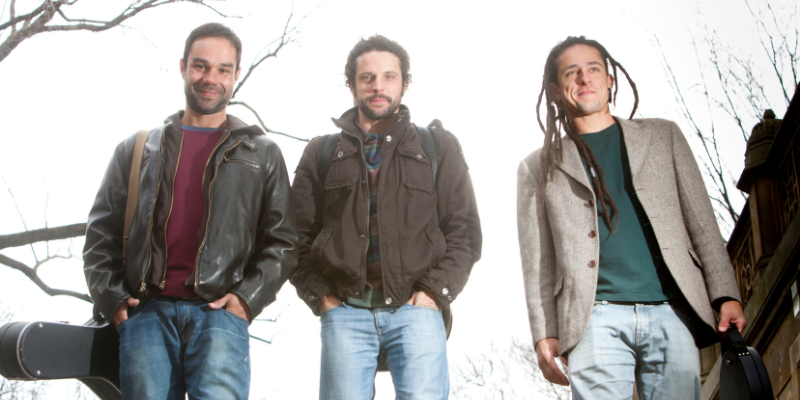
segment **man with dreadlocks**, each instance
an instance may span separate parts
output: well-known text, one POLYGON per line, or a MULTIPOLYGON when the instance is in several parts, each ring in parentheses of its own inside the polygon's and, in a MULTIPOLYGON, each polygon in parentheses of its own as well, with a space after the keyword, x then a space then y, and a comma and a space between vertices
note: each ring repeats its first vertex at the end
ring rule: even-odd
POLYGON ((518 229, 531 329, 540 368, 548 381, 571 386, 574 399, 622 399, 631 397, 635 381, 640 399, 700 399, 699 357, 695 344, 701 348, 716 342, 733 323, 742 331, 745 321, 732 268, 701 175, 687 141, 675 123, 658 119, 632 119, 638 104, 638 92, 627 72, 598 42, 581 37, 570 37, 552 49, 547 59, 539 102, 546 96, 547 126, 538 121, 545 134, 544 146, 522 161, 518 175, 518 229), (608 105, 616 100, 617 88, 612 92, 618 69, 625 74, 636 98, 630 120, 611 116, 608 105), (569 366, 569 381, 554 361, 558 357, 569 366))

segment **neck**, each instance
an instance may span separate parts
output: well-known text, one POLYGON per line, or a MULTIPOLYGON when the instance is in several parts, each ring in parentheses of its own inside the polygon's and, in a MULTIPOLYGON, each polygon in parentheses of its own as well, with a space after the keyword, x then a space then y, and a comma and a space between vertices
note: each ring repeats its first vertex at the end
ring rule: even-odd
POLYGON ((372 120, 367 117, 359 110, 359 124, 366 132, 372 133, 383 134, 394 123, 397 118, 399 111, 399 107, 393 114, 386 118, 381 120, 372 120))
POLYGON ((604 130, 616 122, 608 110, 605 111, 596 113, 590 115, 571 118, 570 122, 575 130, 578 134, 585 134, 598 132, 604 130))
POLYGON ((181 125, 208 128, 218 128, 227 126, 227 122, 226 108, 214 114, 201 114, 191 109, 187 104, 183 117, 181 119, 181 125))

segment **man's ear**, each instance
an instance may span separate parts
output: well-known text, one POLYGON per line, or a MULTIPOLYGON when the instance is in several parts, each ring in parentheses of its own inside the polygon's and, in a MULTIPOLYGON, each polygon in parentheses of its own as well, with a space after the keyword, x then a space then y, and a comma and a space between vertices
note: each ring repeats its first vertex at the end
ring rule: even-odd
POLYGON ((241 67, 238 67, 235 75, 235 81, 238 81, 241 71, 241 67))
POLYGON ((185 73, 185 69, 186 67, 183 58, 181 58, 180 61, 180 69, 181 77, 184 78, 185 73))
POLYGON ((556 100, 562 100, 559 88, 555 83, 550 83, 549 85, 549 89, 551 93, 552 93, 556 100))
POLYGON ((405 95, 407 92, 409 88, 409 86, 407 82, 403 87, 402 95, 405 95))

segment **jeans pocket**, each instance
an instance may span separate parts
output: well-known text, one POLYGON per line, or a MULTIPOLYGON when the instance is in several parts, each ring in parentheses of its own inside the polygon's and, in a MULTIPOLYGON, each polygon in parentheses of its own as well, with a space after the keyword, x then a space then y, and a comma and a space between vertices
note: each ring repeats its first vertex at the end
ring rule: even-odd
POLYGON ((128 316, 127 318, 118 324, 116 328, 118 332, 124 327, 130 324, 137 317, 142 314, 142 312, 146 309, 149 302, 145 299, 141 299, 138 305, 132 308, 130 306, 127 312, 128 316))

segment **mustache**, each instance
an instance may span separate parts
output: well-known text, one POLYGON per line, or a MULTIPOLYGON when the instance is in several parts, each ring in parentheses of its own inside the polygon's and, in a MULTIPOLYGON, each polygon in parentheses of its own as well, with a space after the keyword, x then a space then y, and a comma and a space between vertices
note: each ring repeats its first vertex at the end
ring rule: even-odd
POLYGON ((193 89, 195 92, 204 91, 212 91, 216 92, 220 94, 224 94, 225 93, 225 89, 223 87, 215 85, 207 84, 198 84, 200 83, 193 85, 193 89))
POLYGON ((365 99, 367 102, 371 101, 377 98, 381 98, 386 100, 390 103, 393 101, 392 98, 382 94, 375 94, 371 96, 370 96, 365 99))

